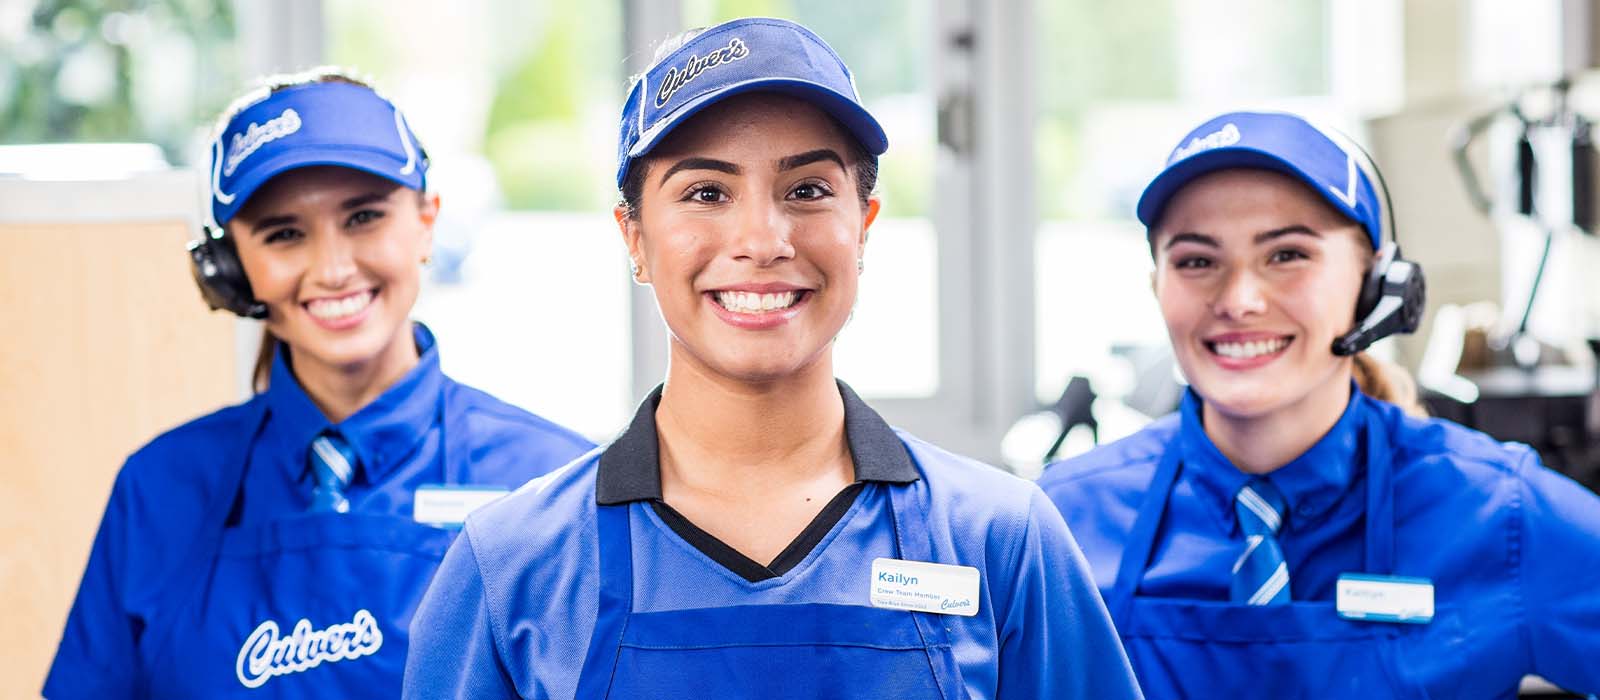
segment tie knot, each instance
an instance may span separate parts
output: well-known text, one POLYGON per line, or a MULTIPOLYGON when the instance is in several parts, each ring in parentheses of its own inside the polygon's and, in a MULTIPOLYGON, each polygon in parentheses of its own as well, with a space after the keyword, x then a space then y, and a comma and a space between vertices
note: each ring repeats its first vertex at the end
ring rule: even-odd
POLYGON ((336 432, 330 430, 323 433, 313 440, 310 452, 310 461, 318 487, 342 490, 351 482, 358 461, 354 450, 346 440, 336 432))
POLYGON ((1286 510, 1285 500, 1279 491, 1265 478, 1256 478, 1240 488, 1235 498, 1235 509, 1240 521, 1241 528, 1247 535, 1276 535, 1281 527, 1286 510))

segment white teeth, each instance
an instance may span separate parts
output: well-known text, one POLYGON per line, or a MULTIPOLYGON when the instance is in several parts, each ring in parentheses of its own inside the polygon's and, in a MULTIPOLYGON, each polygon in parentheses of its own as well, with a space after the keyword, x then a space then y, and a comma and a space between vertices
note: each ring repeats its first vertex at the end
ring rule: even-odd
POLYGON ((788 308, 795 303, 799 295, 796 291, 764 294, 734 291, 722 291, 714 293, 715 298, 718 303, 729 310, 738 313, 756 314, 788 308))
POLYGON ((370 290, 363 293, 332 300, 321 299, 313 301, 307 304, 308 311, 317 318, 327 320, 335 320, 353 315, 361 311, 372 301, 373 294, 370 290))
POLYGON ((1239 343, 1227 342, 1213 343, 1216 353, 1225 357, 1240 359, 1247 359, 1278 352, 1288 344, 1289 339, 1285 338, 1272 339, 1274 340, 1251 341, 1239 343))

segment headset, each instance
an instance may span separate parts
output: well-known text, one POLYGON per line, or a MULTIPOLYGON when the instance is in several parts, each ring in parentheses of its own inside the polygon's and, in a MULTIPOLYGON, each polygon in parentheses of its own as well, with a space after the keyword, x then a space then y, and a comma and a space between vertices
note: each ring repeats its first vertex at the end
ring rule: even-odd
POLYGON ((1376 261, 1365 278, 1356 307, 1354 328, 1333 341, 1331 350, 1337 356, 1350 356, 1362 351, 1378 340, 1393 334, 1411 334, 1419 328, 1425 310, 1426 286, 1421 265, 1402 257, 1396 233, 1396 222, 1390 192, 1381 172, 1369 152, 1358 143, 1334 129, 1322 128, 1323 132, 1340 144, 1380 193, 1385 216, 1380 217, 1379 248, 1376 261))
POLYGON ((204 300, 212 310, 224 309, 245 318, 264 319, 268 316, 266 304, 256 300, 233 241, 221 228, 209 225, 203 226, 203 238, 191 242, 188 246, 193 277, 204 300))

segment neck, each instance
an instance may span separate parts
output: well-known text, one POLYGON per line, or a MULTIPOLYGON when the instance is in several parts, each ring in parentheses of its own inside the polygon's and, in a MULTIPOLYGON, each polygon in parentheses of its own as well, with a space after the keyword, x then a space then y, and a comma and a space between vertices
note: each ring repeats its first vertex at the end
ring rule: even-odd
POLYGON ((405 323, 393 341, 376 356, 363 362, 341 365, 320 363, 313 359, 310 353, 292 350, 294 375, 307 395, 330 422, 337 423, 342 422, 373 401, 419 363, 420 356, 413 340, 410 323, 405 323))
POLYGON ((685 489, 726 498, 760 498, 786 486, 820 479, 853 481, 852 464, 844 431, 843 401, 832 376, 831 358, 826 354, 811 366, 793 375, 769 381, 749 382, 718 375, 686 358, 680 358, 676 348, 656 416, 660 446, 663 490, 670 503, 672 492, 685 489))
POLYGON ((1207 403, 1202 404, 1202 418, 1206 434, 1222 454, 1242 472, 1259 475, 1275 471, 1306 452, 1329 432, 1344 413, 1351 398, 1348 372, 1340 373, 1295 403, 1260 415, 1252 416, 1232 415, 1207 403))

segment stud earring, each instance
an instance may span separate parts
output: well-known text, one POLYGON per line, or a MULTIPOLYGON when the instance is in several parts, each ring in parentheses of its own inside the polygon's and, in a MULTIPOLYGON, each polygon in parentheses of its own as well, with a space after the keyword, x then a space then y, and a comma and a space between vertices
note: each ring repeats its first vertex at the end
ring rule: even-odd
POLYGON ((428 253, 423 256, 420 263, 424 266, 429 266, 432 264, 433 260, 431 253, 428 253))
POLYGON ((630 274, 634 281, 638 282, 639 278, 640 268, 637 262, 630 261, 630 274))
POLYGON ((857 266, 858 271, 858 275, 864 273, 864 257, 858 257, 857 266))

